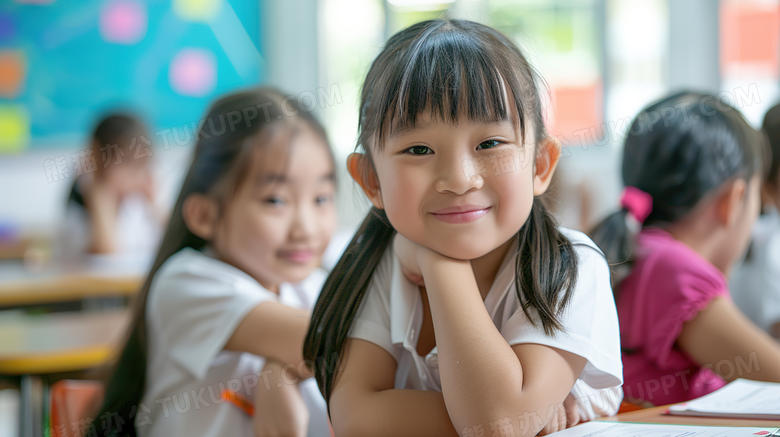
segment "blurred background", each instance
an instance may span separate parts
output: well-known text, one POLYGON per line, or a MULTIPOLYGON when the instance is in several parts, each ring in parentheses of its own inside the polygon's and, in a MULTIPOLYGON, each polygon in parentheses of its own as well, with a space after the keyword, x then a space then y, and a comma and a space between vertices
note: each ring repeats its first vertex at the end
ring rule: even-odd
POLYGON ((163 212, 171 208, 188 165, 196 129, 212 99, 227 92, 262 84, 274 85, 312 111, 325 125, 337 156, 341 180, 338 202, 342 237, 361 222, 368 205, 344 171, 345 158, 355 147, 360 85, 373 59, 391 34, 416 22, 442 16, 471 19, 496 27, 516 40, 547 83, 546 108, 548 129, 564 143, 564 158, 554 191, 557 217, 566 226, 584 230, 615 208, 622 189, 618 166, 622 145, 634 114, 657 97, 685 88, 707 92, 740 109, 755 128, 768 108, 780 101, 780 3, 776 0, 169 0, 6 0, 0 4, 0 322, 0 374, 8 376, 9 393, 0 390, 0 436, 15 435, 35 420, 34 398, 46 395, 50 383, 99 362, 106 352, 98 347, 86 359, 57 348, 67 337, 78 336, 77 322, 66 318, 78 311, 109 312, 125 306, 149 260, 107 265, 97 258, 75 278, 73 271, 58 270, 52 263, 52 243, 64 220, 69 193, 77 175, 87 172, 82 152, 90 148, 90 134, 101 115, 119 109, 140 115, 148 128, 154 176, 158 189, 155 201, 163 212), (37 361, 54 353, 66 356, 59 367, 37 361), (3 417, 22 417, 18 424, 3 417))

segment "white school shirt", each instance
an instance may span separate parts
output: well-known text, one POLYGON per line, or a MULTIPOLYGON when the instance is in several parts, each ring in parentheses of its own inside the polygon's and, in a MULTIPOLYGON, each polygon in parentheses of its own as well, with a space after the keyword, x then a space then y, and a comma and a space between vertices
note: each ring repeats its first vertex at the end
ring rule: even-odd
MULTIPOLYGON (((263 375, 258 376, 265 362, 264 358, 248 353, 223 350, 224 346, 248 312, 263 302, 275 301, 294 308, 310 310, 314 305, 326 277, 324 270, 317 268, 304 280, 295 284, 281 283, 279 296, 270 292, 245 272, 213 257, 208 249, 201 251, 185 248, 170 257, 160 268, 154 278, 146 305, 148 349, 146 387, 135 423, 140 435, 146 437, 196 436, 254 436, 252 419, 234 404, 219 401, 222 388, 232 389, 251 402, 253 390, 264 389, 263 375)), ((310 414, 308 437, 325 437, 330 435, 325 403, 312 377, 298 384, 310 414)))
MULTIPOLYGON (((143 195, 139 193, 130 193, 122 198, 118 208, 115 232, 116 240, 116 253, 109 255, 121 262, 140 260, 143 265, 151 264, 162 236, 163 225, 156 215, 155 206, 143 195)), ((65 264, 83 264, 86 260, 101 258, 101 255, 92 255, 87 253, 91 238, 91 219, 85 207, 73 200, 69 200, 66 207, 65 214, 57 232, 55 243, 55 258, 65 264)), ((76 192, 78 196, 82 197, 77 180, 72 190, 76 192)))
MULTIPOLYGON (((568 307, 560 317, 566 331, 553 337, 545 334, 543 328, 532 324, 521 309, 514 282, 516 241, 509 250, 484 301, 486 307, 496 327, 510 345, 529 343, 542 344, 567 351, 587 359, 587 363, 572 390, 584 420, 615 414, 622 400, 622 367, 618 317, 610 283, 610 273, 607 262, 595 244, 584 233, 560 227, 561 232, 573 243, 578 259, 577 283, 568 307)), ((353 325, 350 336, 371 342, 388 351, 398 364, 394 388, 437 391, 441 392, 437 346, 423 358, 418 355, 416 347, 423 316, 422 299, 417 286, 403 276, 398 258, 394 255, 391 243, 377 266, 353 325)))
POLYGON ((733 301, 747 317, 764 330, 768 331, 773 324, 780 322, 780 215, 774 207, 769 213, 759 217, 753 229, 749 256, 735 269, 730 282, 730 290, 733 301))

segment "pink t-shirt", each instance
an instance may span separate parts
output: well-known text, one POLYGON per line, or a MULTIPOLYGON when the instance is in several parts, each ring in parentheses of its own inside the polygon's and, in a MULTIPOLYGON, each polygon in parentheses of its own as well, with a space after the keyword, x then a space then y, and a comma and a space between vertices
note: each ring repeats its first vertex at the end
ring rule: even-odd
POLYGON ((624 371, 624 389, 626 400, 636 403, 647 401, 655 405, 661 405, 680 402, 696 398, 718 389, 727 383, 710 368, 700 366, 675 344, 685 322, 691 320, 716 296, 723 296, 730 299, 726 279, 718 269, 690 248, 661 229, 646 229, 639 233, 634 268, 620 285, 617 304, 621 336, 622 356, 624 371))

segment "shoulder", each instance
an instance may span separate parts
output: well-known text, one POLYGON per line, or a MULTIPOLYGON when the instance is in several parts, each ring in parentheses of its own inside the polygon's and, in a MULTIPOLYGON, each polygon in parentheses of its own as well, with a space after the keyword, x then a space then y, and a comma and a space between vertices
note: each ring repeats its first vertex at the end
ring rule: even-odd
POLYGON ((631 273, 626 279, 627 283, 642 283, 646 286, 652 286, 654 294, 684 295, 715 294, 727 291, 727 285, 725 277, 718 269, 688 246, 660 230, 642 231, 638 239, 637 260, 631 273))
POLYGON ((609 266, 606 257, 602 251, 590 237, 583 232, 567 228, 560 227, 559 230, 572 244, 577 259, 578 275, 578 287, 581 281, 588 280, 593 280, 594 277, 598 277, 602 280, 606 278, 608 284, 610 280, 610 275, 609 266))
POLYGON ((163 263, 155 274, 150 290, 149 303, 169 307, 177 305, 184 299, 191 299, 215 297, 228 298, 232 295, 247 294, 262 294, 275 295, 261 286, 256 280, 236 267, 209 256, 198 250, 190 248, 184 248, 170 257, 163 263))

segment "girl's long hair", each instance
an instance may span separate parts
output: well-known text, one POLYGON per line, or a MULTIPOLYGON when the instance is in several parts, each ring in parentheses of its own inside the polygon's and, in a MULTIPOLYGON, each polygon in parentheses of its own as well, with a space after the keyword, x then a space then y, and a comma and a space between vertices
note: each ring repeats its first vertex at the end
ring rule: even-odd
POLYGON ((189 195, 196 193, 212 196, 218 200, 222 210, 249 170, 253 150, 276 139, 282 135, 294 135, 301 119, 327 142, 325 131, 312 115, 302 110, 294 99, 283 102, 284 96, 276 90, 268 88, 258 88, 225 96, 213 104, 197 132, 195 154, 172 214, 154 263, 141 289, 134 298, 129 327, 123 348, 105 384, 105 398, 98 416, 118 414, 126 425, 109 431, 111 436, 135 436, 134 420, 145 389, 147 360, 148 335, 145 318, 147 298, 156 272, 174 254, 185 248, 202 249, 208 242, 192 233, 186 226, 182 212, 183 203, 189 195))
MULTIPOLYGON (((359 123, 358 148, 370 158, 372 149, 381 150, 383 140, 395 131, 414 128, 420 116, 427 112, 440 120, 453 123, 463 119, 479 122, 510 121, 510 105, 514 106, 521 135, 524 139, 531 122, 536 144, 547 136, 542 113, 542 105, 538 90, 541 81, 520 50, 508 37, 489 27, 470 21, 437 19, 416 24, 394 35, 372 64, 362 89, 359 123), (512 101, 504 100, 504 87, 511 91, 512 101)), ((332 359, 340 357, 357 312, 375 270, 395 231, 382 210, 372 208, 340 260, 329 276, 317 302, 304 346, 304 357, 314 364, 316 380, 326 400, 330 398, 338 365, 332 359)), ((554 220, 537 197, 527 221, 514 237, 518 243, 515 283, 522 308, 530 320, 541 325, 549 336, 563 328, 559 317, 569 301, 577 276, 577 258, 570 241, 560 233, 554 220)))
MULTIPOLYGON (((653 209, 640 228, 661 227, 676 222, 685 216, 708 194, 730 179, 739 178, 748 180, 754 175, 766 171, 768 149, 762 136, 751 128, 737 109, 710 95, 688 92, 680 92, 657 101, 640 112, 633 122, 625 142, 622 166, 623 185, 635 187, 651 195, 653 209)), ((636 234, 640 226, 628 226, 635 222, 624 207, 612 214, 594 227, 589 234, 606 255, 610 263, 617 266, 613 273, 613 291, 619 295, 619 284, 629 273, 632 265, 636 234)))

